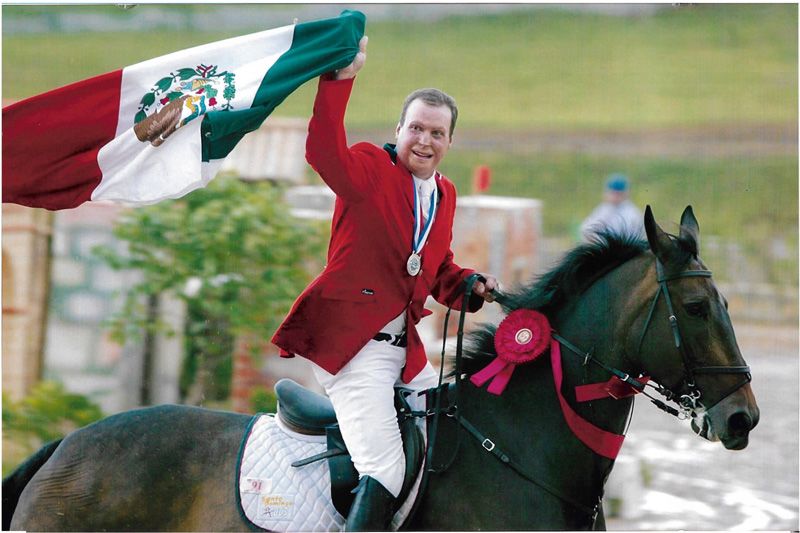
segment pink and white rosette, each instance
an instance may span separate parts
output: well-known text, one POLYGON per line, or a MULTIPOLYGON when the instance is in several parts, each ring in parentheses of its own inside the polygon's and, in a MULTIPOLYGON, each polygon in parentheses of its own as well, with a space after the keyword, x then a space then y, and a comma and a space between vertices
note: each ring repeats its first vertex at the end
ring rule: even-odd
POLYGON ((494 337, 494 341, 497 357, 483 369, 472 376, 470 380, 474 385, 480 387, 491 380, 487 391, 496 395, 502 394, 512 375, 516 365, 533 361, 547 350, 551 341, 551 328, 546 316, 538 311, 526 309, 518 309, 508 314, 498 327, 494 337))

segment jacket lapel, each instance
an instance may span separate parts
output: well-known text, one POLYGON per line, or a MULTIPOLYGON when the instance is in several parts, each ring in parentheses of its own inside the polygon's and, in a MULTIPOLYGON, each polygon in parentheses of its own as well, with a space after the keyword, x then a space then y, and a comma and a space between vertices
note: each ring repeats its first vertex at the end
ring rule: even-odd
POLYGON ((413 178, 409 170, 400 162, 397 159, 396 145, 387 143, 382 147, 389 155, 398 172, 397 176, 400 181, 400 187, 407 206, 411 215, 413 222, 414 212, 414 191, 413 178))

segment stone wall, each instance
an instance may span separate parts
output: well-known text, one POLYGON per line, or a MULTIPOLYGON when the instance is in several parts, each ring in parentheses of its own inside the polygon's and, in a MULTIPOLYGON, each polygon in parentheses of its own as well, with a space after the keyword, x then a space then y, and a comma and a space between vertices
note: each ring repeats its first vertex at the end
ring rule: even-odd
MULTIPOLYGON (((104 412, 113 413, 141 406, 144 371, 144 355, 141 342, 132 341, 123 346, 112 341, 104 321, 121 307, 127 288, 139 279, 139 273, 128 271, 115 271, 94 255, 93 248, 102 245, 110 247, 118 253, 124 253, 125 244, 113 237, 112 228, 123 207, 106 203, 87 203, 75 209, 59 211, 54 215, 52 254, 51 285, 44 357, 44 378, 62 382, 69 391, 85 395, 100 405, 104 412)), ((150 403, 173 403, 178 401, 178 379, 182 353, 183 305, 166 294, 159 301, 161 319, 170 323, 180 334, 173 337, 157 336, 154 340, 154 356, 150 387, 150 403)))
POLYGON ((121 251, 122 243, 116 242, 110 230, 122 208, 113 205, 88 203, 75 209, 60 211, 55 214, 53 242, 50 306, 45 353, 45 377, 62 382, 68 390, 88 396, 100 404, 104 412, 114 412, 135 406, 128 399, 138 398, 141 375, 139 361, 141 353, 133 347, 126 349, 111 341, 103 326, 103 321, 121 305, 121 296, 116 293, 133 280, 112 270, 92 255, 92 248, 104 244, 121 251))

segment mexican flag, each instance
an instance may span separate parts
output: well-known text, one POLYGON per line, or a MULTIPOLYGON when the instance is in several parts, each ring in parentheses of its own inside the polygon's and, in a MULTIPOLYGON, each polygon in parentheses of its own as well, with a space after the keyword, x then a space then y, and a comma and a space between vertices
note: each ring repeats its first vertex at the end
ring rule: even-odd
POLYGON ((365 25, 365 16, 358 11, 344 11, 339 17, 288 26, 203 45, 163 56, 38 95, 3 108, 2 143, 2 201, 55 210, 75 207, 87 201, 107 200, 142 205, 179 197, 206 185, 215 175, 223 161, 245 134, 255 130, 288 95, 312 77, 347 66, 355 58, 365 25))

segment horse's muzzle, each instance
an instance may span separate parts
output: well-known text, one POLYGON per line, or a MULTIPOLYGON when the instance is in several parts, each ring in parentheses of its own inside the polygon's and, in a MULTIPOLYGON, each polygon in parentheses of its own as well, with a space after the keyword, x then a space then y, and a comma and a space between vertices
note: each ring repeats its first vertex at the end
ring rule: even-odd
POLYGON ((710 441, 721 441, 724 447, 731 450, 740 450, 746 448, 749 442, 749 433, 759 422, 760 412, 748 383, 691 422, 691 427, 698 435, 710 441))

